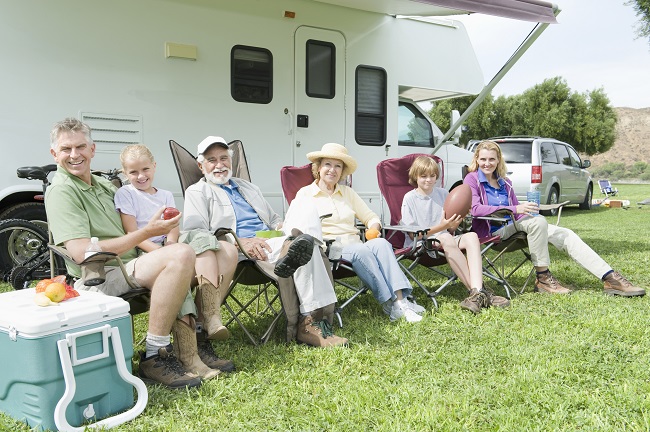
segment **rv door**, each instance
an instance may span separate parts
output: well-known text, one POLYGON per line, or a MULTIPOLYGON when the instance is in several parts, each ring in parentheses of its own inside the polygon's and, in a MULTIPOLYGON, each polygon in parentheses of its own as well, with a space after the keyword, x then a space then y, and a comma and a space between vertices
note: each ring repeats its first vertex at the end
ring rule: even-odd
POLYGON ((308 152, 319 150, 324 143, 333 142, 345 144, 345 39, 339 32, 303 26, 297 29, 295 35, 295 104, 293 114, 293 127, 294 159, 296 166, 308 162, 305 156, 308 152))

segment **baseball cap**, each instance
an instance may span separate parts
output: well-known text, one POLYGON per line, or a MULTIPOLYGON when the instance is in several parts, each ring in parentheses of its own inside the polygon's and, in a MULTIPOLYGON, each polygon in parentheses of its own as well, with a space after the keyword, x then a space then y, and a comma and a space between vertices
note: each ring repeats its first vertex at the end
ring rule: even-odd
POLYGON ((228 149, 228 145, 224 138, 216 136, 208 136, 199 143, 197 149, 197 156, 201 155, 207 151, 209 147, 216 144, 221 146, 226 149, 228 149))

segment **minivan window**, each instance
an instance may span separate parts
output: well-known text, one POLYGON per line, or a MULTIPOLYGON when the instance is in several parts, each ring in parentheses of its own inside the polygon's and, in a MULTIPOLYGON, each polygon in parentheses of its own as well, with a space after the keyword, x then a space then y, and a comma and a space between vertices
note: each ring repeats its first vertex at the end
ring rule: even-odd
POLYGON ((557 155, 554 148, 552 143, 548 142, 543 142, 541 145, 541 149, 542 161, 545 163, 552 163, 557 164, 558 162, 557 155))
POLYGON ((507 143, 500 143, 499 145, 501 149, 504 161, 507 163, 532 163, 531 154, 532 142, 509 142, 507 143))
POLYGON ((572 166, 576 168, 580 168, 582 167, 582 163, 580 158, 576 151, 572 148, 567 146, 568 151, 571 158, 572 166))
POLYGON ((555 149, 562 164, 569 166, 572 166, 571 160, 568 152, 565 145, 555 143, 555 149))

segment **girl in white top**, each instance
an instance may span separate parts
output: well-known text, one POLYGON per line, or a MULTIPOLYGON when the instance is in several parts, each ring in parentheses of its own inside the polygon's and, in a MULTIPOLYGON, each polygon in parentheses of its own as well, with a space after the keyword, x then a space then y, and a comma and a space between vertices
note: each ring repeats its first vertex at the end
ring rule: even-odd
MULTIPOLYGON (((136 230, 150 219, 161 206, 175 207, 173 195, 168 191, 153 187, 156 163, 150 150, 143 144, 125 146, 120 155, 123 171, 131 184, 118 189, 115 195, 115 205, 120 214, 125 232, 129 233, 136 230)), ((235 246, 212 237, 210 244, 197 245, 190 243, 197 254, 195 268, 200 291, 205 290, 215 301, 211 301, 210 316, 204 316, 204 311, 199 307, 198 317, 207 331, 209 339, 222 340, 229 336, 229 332, 222 323, 219 309, 233 277, 238 260, 235 246)), ((149 252, 166 244, 177 242, 179 238, 179 230, 177 228, 168 234, 166 238, 150 238, 137 246, 144 251, 149 252)), ((188 306, 182 313, 195 313, 188 306)))
MULTIPOLYGON (((125 232, 129 233, 144 227, 155 213, 162 207, 176 207, 172 193, 166 190, 158 189, 153 186, 156 164, 151 153, 145 145, 129 145, 122 150, 120 157, 123 170, 130 183, 118 189, 114 198, 116 210, 119 212, 125 232)), ((174 243, 178 241, 179 229, 175 228, 166 236, 151 237, 137 246, 146 253, 161 247, 166 243, 174 243)))
MULTIPOLYGON (((439 166, 431 157, 421 156, 415 159, 409 170, 409 184, 417 188, 404 195, 401 211, 402 216, 401 225, 411 226, 430 227, 426 235, 436 238, 442 246, 446 260, 454 272, 469 291, 470 296, 461 303, 462 308, 478 313, 482 307, 497 306, 507 306, 510 302, 502 297, 496 296, 483 290, 482 260, 478 236, 473 231, 456 236, 452 235, 464 218, 460 215, 453 215, 446 220, 443 210, 443 206, 449 191, 435 186, 439 175, 439 166)), ((415 239, 406 236, 405 247, 410 247, 415 239)))

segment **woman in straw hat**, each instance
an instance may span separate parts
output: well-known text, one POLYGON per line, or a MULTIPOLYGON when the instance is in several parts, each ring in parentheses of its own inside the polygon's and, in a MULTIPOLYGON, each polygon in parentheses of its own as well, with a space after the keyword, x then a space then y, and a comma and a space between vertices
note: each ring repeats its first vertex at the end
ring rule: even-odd
POLYGON ((312 171, 315 179, 313 183, 300 189, 296 198, 311 199, 321 215, 329 214, 333 215, 322 220, 323 239, 328 240, 340 239, 343 245, 342 259, 351 263, 354 270, 360 279, 371 288, 374 296, 383 306, 383 310, 393 320, 403 318, 408 322, 418 322, 423 318, 419 314, 424 312, 424 308, 409 301, 406 297, 413 291, 410 283, 399 267, 389 242, 379 237, 363 243, 355 223, 355 218, 361 221, 367 228, 381 230, 380 219, 367 205, 352 188, 338 183, 356 170, 358 164, 348 153, 346 148, 339 144, 329 143, 324 145, 320 151, 311 152, 306 155, 312 163, 312 171))

